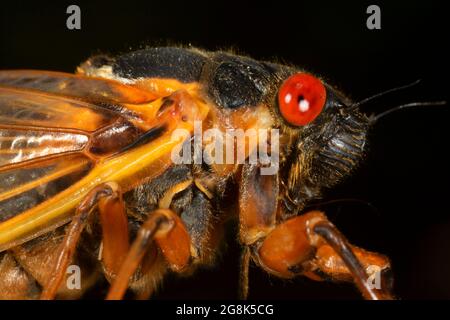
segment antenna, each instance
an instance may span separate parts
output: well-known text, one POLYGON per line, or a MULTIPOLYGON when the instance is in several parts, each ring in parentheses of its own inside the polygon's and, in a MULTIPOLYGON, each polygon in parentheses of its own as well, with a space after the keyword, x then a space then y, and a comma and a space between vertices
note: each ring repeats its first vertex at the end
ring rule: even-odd
POLYGON ((381 118, 392 113, 403 109, 415 107, 430 106, 442 106, 447 104, 447 102, 445 101, 433 101, 429 102, 415 102, 409 103, 402 105, 397 106, 392 108, 377 115, 371 117, 370 119, 370 123, 375 123, 381 118))

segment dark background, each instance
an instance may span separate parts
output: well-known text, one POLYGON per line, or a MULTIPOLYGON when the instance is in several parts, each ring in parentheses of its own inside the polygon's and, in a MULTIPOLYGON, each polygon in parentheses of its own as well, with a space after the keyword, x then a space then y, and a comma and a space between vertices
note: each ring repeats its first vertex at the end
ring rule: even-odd
MULTIPOLYGON (((149 45, 188 44, 211 50, 231 48, 258 59, 280 60, 296 65, 323 76, 354 99, 359 100, 378 92, 421 79, 422 83, 415 88, 388 95, 364 106, 367 113, 378 113, 405 102, 448 99, 448 41, 447 24, 443 2, 425 1, 357 2, 345 5, 336 1, 213 1, 135 1, 131 0, 102 2, 58 1, 53 3, 9 1, 0 3, 0 69, 19 68, 58 70, 72 72, 78 64, 94 53, 115 54, 149 45), (71 4, 79 4, 82 12, 82 30, 66 30, 66 7, 71 4), (382 30, 366 29, 366 7, 377 3, 381 8, 382 30)), ((450 258, 449 161, 447 157, 449 107, 426 107, 397 112, 381 120, 372 130, 369 156, 366 162, 353 177, 327 195, 327 199, 354 198, 371 203, 375 208, 358 202, 346 202, 320 206, 354 244, 391 256, 395 278, 395 292, 401 299, 450 299, 450 258)), ((232 299, 237 297, 239 249, 231 225, 227 245, 215 268, 200 271, 190 278, 168 277, 156 299, 232 299)), ((289 281, 279 280, 252 266, 250 277, 250 299, 338 299, 359 298, 359 294, 352 285, 314 282, 304 278, 289 281)))

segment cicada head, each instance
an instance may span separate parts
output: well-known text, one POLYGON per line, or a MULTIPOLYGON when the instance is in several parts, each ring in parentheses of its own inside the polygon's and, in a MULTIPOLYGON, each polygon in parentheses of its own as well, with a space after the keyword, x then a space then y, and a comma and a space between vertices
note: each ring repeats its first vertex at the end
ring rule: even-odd
POLYGON ((350 103, 348 99, 339 92, 312 75, 304 73, 297 73, 286 79, 279 88, 277 99, 278 112, 283 121, 282 130, 290 142, 284 151, 281 164, 281 173, 285 188, 286 204, 290 203, 295 211, 301 210, 307 202, 320 196, 323 189, 333 186, 351 173, 357 166, 363 157, 366 144, 369 125, 369 119, 350 103))

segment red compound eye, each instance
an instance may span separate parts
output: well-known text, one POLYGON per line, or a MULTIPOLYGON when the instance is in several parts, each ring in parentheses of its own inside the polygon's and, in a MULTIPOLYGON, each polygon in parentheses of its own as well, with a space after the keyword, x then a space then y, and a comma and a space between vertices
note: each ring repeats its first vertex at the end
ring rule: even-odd
POLYGON ((313 76, 305 73, 298 73, 288 78, 282 85, 278 94, 278 99, 280 111, 286 121, 293 125, 301 126, 306 125, 313 121, 321 112, 325 104, 326 98, 326 89, 320 80, 313 76))

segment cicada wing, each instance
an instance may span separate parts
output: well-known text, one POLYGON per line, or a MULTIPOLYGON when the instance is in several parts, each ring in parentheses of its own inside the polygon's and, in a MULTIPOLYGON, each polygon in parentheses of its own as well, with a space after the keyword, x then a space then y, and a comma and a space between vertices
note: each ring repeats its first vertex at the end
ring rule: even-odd
POLYGON ((155 178, 172 165, 171 154, 187 137, 183 135, 173 139, 172 134, 176 129, 192 133, 195 121, 203 121, 208 111, 207 105, 199 98, 193 97, 184 90, 174 92, 168 106, 163 97, 140 105, 118 105, 118 110, 89 100, 78 99, 57 93, 42 92, 32 88, 0 87, 0 252, 32 239, 68 222, 76 208, 90 190, 99 184, 114 181, 126 192, 146 180, 155 178), (124 109, 130 110, 134 114, 131 118, 124 109))
POLYGON ((0 171, 0 223, 19 215, 29 209, 34 207, 69 187, 87 175, 94 165, 91 160, 82 154, 72 154, 43 160, 21 167, 13 168, 9 170, 0 171))
POLYGON ((63 154, 75 153, 83 151, 89 141, 90 137, 88 133, 82 132, 66 132, 63 130, 52 130, 52 128, 31 128, 11 126, 2 126, 0 123, 0 173, 9 169, 29 166, 29 163, 35 162, 43 159, 47 159, 61 156, 63 154))
POLYGON ((90 102, 75 99, 62 95, 21 88, 0 87, 0 227, 14 218, 20 218, 21 214, 32 209, 66 190, 87 176, 95 166, 94 158, 100 159, 105 156, 100 152, 107 147, 108 155, 132 142, 140 132, 120 113, 90 102), (96 151, 95 157, 91 155, 96 151))
POLYGON ((65 96, 79 98, 86 100, 98 102, 112 103, 141 104, 149 102, 157 98, 154 94, 146 90, 140 89, 131 85, 108 79, 96 77, 90 77, 82 75, 77 75, 59 72, 31 70, 10 70, 6 71, 0 71, 0 85, 21 88, 33 89, 65 96))
POLYGON ((83 153, 95 132, 102 128, 115 123, 120 116, 111 111, 86 102, 76 100, 61 96, 30 90, 5 87, 0 87, 0 222, 5 221, 38 204, 57 193, 63 190, 86 174, 92 166, 92 161, 83 153))
POLYGON ((7 87, 0 87, 0 127, 12 126, 26 128, 35 127, 56 129, 67 129, 71 131, 77 130, 81 131, 92 132, 100 128, 112 123, 117 119, 118 115, 114 112, 91 103, 66 97, 33 90, 22 89, 7 87))

